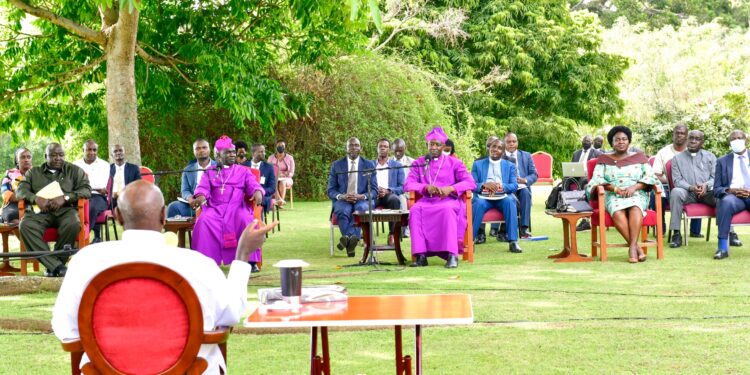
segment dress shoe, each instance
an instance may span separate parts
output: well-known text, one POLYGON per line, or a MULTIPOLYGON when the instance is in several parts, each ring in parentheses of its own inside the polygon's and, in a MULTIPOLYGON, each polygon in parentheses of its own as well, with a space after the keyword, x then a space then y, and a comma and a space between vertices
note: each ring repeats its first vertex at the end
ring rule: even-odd
POLYGON ((504 242, 508 242, 507 236, 505 232, 499 232, 496 237, 497 241, 504 242))
POLYGON ((428 265, 427 259, 425 255, 416 255, 415 261, 411 263, 410 267, 424 267, 428 265))
POLYGON ((522 228, 520 232, 520 237, 523 238, 528 238, 532 236, 531 232, 527 229, 529 228, 522 228))
POLYGON ((99 243, 103 241, 102 238, 98 237, 96 237, 92 240, 91 244, 99 243))
POLYGON ((705 236, 701 233, 693 233, 691 232, 689 236, 691 238, 704 238, 705 236))
POLYGON ((337 247, 339 250, 343 250, 348 247, 349 239, 349 237, 345 235, 341 237, 339 242, 337 245, 337 247))
POLYGON ((520 247, 516 241, 512 241, 509 245, 509 251, 513 253, 522 253, 523 250, 520 247))
POLYGON ((445 268, 457 268, 458 266, 458 257, 454 255, 451 255, 447 261, 445 265, 445 268))
POLYGON ((714 255, 713 259, 718 260, 720 260, 729 257, 728 251, 717 250, 715 254, 714 255))
POLYGON ((252 262, 251 265, 251 273, 259 273, 260 271, 260 270, 256 263, 252 262))
POLYGON ((491 227, 490 232, 490 236, 492 237, 496 237, 498 232, 498 230, 496 229, 492 229, 491 227))
POLYGON ((729 237, 729 242, 730 246, 734 247, 738 247, 742 246, 742 242, 739 239, 737 233, 733 232, 730 232, 729 237))
POLYGON ((55 270, 53 270, 45 269, 44 276, 47 277, 55 277, 55 270))
POLYGON ((682 238, 680 233, 675 233, 672 235, 672 239, 669 245, 671 249, 672 248, 678 248, 682 246, 682 238))
POLYGON ((45 270, 45 277, 63 277, 65 276, 67 271, 67 267, 64 265, 60 265, 55 268, 55 269, 51 271, 49 270, 45 270))
POLYGON ((346 248, 347 253, 348 257, 354 257, 355 255, 355 249, 359 241, 359 239, 355 236, 354 235, 350 235, 349 237, 348 235, 348 244, 346 248))
POLYGON ((577 232, 589 230, 591 229, 591 226, 589 221, 584 219, 577 225, 576 230, 577 232))
POLYGON ((478 244, 482 244, 486 242, 486 237, 484 233, 478 233, 477 238, 475 243, 478 244))

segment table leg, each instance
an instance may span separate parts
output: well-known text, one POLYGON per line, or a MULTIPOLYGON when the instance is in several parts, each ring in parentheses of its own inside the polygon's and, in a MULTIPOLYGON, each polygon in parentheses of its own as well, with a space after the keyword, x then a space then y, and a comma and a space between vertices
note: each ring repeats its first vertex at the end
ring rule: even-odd
POLYGON ((185 229, 181 229, 183 228, 179 229, 177 233, 178 237, 178 247, 183 248, 185 248, 185 229))
POLYGON ((401 246, 401 230, 402 226, 400 222, 396 222, 394 226, 394 249, 396 253, 397 258, 400 265, 405 266, 406 264, 406 260, 402 253, 401 246))
POLYGON ((557 259, 566 258, 570 253, 569 233, 568 230, 569 227, 566 219, 562 218, 563 233, 564 245, 563 249, 560 253, 553 255, 548 256, 549 259, 557 259))
POLYGON ((566 239, 570 239, 567 241, 567 250, 569 254, 565 258, 556 259, 555 262, 584 262, 593 261, 593 258, 579 255, 577 251, 577 236, 576 227, 577 221, 577 217, 575 220, 564 220, 564 224, 566 225, 565 233, 566 239))
POLYGON ((404 366, 402 352, 402 327, 398 324, 395 328, 395 349, 396 371, 396 375, 404 375, 404 366))
POLYGON ((328 339, 328 331, 327 327, 321 327, 321 331, 322 353, 323 356, 322 361, 322 372, 326 375, 330 375, 331 371, 330 370, 330 361, 328 339))
POLYGON ((310 356, 310 371, 311 375, 319 375, 320 371, 317 361, 317 333, 318 327, 311 327, 310 356))
POLYGON ((415 352, 416 360, 416 375, 422 375, 422 343, 421 326, 416 324, 415 329, 415 348, 416 354, 415 352))
MULTIPOLYGON (((0 276, 10 276, 15 275, 11 272, 18 272, 21 270, 11 266, 8 258, 4 259, 2 268, 0 268, 0 276)), ((9 252, 9 232, 2 232, 3 249, 4 254, 5 253, 9 252)))

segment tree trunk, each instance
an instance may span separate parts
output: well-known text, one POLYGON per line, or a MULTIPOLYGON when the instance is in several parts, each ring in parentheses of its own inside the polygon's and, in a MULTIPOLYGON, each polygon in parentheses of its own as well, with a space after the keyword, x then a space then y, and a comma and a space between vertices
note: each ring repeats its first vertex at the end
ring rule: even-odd
POLYGON ((117 143, 123 145, 129 161, 137 165, 141 165, 137 103, 135 80, 135 51, 139 13, 136 8, 129 14, 127 6, 119 10, 119 18, 108 37, 107 48, 106 103, 108 127, 108 143, 110 148, 117 143))

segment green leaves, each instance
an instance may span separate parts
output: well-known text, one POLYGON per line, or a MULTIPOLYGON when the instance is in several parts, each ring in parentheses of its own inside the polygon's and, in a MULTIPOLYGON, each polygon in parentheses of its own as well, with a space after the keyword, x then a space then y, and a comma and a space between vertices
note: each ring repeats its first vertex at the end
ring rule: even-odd
POLYGON ((382 22, 381 15, 378 3, 378 0, 368 0, 371 14, 374 23, 378 31, 382 33, 382 22))

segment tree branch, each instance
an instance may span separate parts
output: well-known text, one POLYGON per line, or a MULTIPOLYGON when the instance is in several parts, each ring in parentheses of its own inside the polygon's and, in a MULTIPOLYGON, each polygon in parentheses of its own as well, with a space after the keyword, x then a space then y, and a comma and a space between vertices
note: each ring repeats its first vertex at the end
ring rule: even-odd
POLYGON ((106 60, 106 53, 86 65, 61 73, 55 75, 56 78, 50 81, 37 85, 18 90, 10 90, 3 92, 0 96, 3 101, 13 96, 34 91, 63 83, 69 83, 74 82, 79 79, 81 74, 88 72, 98 66, 106 60))
POLYGON ((31 6, 22 0, 8 0, 12 5, 28 14, 44 19, 56 25, 65 29, 71 33, 85 40, 102 45, 106 45, 106 39, 103 33, 91 29, 64 17, 62 17, 48 10, 31 6))
POLYGON ((187 83, 191 85, 195 85, 196 83, 188 78, 185 73, 184 73, 177 67, 176 63, 189 64, 189 63, 174 58, 164 54, 151 47, 147 45, 145 46, 147 47, 163 57, 153 56, 144 50, 140 45, 141 44, 136 44, 136 53, 142 58, 148 62, 158 65, 170 67, 174 69, 187 83))

